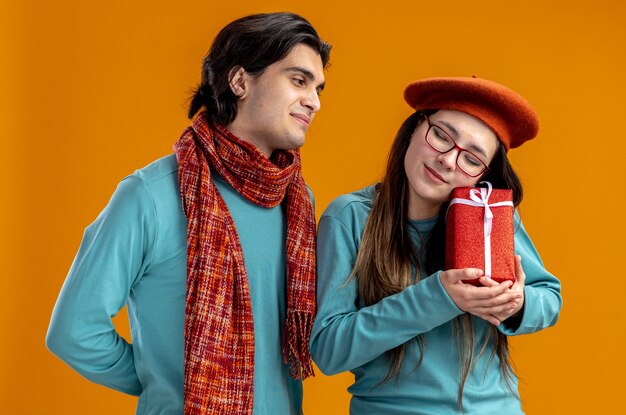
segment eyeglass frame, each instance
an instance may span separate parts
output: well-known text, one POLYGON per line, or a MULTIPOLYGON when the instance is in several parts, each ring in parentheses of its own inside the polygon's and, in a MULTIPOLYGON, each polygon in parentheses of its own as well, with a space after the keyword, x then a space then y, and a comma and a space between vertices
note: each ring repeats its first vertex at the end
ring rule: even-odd
POLYGON ((466 175, 473 178, 481 175, 489 170, 489 168, 482 160, 482 159, 472 152, 466 149, 459 146, 456 142, 444 129, 437 125, 432 123, 428 117, 425 113, 423 116, 428 124, 428 127, 424 135, 424 139, 427 144, 434 150, 440 154, 444 154, 450 152, 451 150, 458 149, 457 158, 456 156, 455 162, 456 166, 466 175), (458 161, 460 154, 465 151, 474 157, 483 165, 484 169, 478 173, 474 175, 468 173, 459 165, 458 161), (429 141, 427 137, 430 131, 434 127, 438 128, 453 144, 451 148, 445 151, 441 151, 434 147, 429 141))

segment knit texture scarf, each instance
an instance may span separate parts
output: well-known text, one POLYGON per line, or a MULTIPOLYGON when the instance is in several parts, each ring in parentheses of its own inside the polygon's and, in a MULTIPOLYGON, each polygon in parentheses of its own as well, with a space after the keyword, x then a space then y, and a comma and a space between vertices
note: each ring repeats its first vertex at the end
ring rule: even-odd
POLYGON ((253 406, 254 350, 254 328, 248 280, 242 250, 234 222, 224 201, 211 179, 211 171, 216 172, 244 197, 260 206, 269 208, 277 206, 286 198, 287 230, 286 252, 287 270, 287 308, 283 346, 283 355, 292 377, 303 379, 313 374, 309 348, 309 340, 315 312, 315 219, 311 200, 301 174, 299 151, 276 151, 270 159, 251 144, 238 138, 219 125, 212 129, 203 111, 184 132, 174 147, 178 162, 178 176, 183 208, 188 221, 187 236, 187 282, 185 339, 184 414, 252 414, 253 406))

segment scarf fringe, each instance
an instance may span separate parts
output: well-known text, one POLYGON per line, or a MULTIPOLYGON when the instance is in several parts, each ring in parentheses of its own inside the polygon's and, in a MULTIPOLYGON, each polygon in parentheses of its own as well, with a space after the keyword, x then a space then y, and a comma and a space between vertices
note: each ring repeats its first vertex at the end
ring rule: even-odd
POLYGON ((295 311, 289 310, 287 314, 285 329, 285 345, 283 349, 284 361, 289 367, 289 373, 292 378, 305 380, 308 377, 315 375, 310 352, 309 341, 315 316, 311 313, 302 311, 295 311))

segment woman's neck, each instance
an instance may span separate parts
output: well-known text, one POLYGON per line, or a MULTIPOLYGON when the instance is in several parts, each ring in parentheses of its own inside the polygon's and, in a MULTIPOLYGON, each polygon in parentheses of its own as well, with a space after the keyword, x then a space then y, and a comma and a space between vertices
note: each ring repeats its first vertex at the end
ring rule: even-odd
POLYGON ((430 219, 438 215, 442 204, 440 203, 429 203, 421 199, 417 200, 414 198, 409 197, 408 204, 407 215, 410 220, 423 220, 430 219))

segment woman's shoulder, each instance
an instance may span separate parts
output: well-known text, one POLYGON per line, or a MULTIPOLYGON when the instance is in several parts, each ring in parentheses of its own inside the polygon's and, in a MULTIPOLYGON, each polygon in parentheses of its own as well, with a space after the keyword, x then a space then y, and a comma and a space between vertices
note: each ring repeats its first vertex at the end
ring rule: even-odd
POLYGON ((334 199, 327 207, 321 217, 333 217, 337 219, 345 219, 356 216, 363 217, 368 217, 376 191, 374 185, 372 185, 356 191, 342 195, 334 199))

